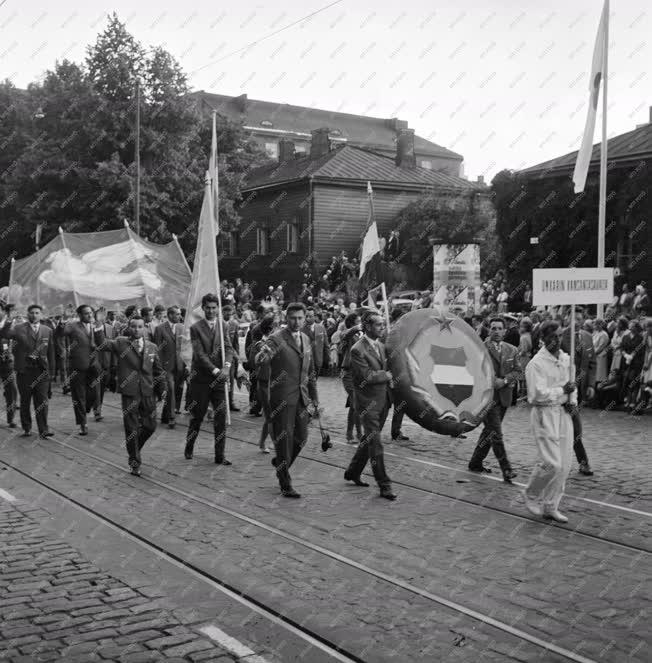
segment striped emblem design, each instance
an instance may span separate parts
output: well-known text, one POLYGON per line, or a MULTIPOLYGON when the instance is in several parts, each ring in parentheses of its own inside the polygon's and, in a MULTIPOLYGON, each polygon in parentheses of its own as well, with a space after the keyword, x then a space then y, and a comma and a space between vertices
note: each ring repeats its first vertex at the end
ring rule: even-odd
POLYGON ((449 348, 433 345, 430 353, 433 363, 433 368, 431 374, 431 380, 441 395, 458 406, 472 395, 474 383, 473 375, 468 370, 466 366, 466 355, 463 347, 449 348))

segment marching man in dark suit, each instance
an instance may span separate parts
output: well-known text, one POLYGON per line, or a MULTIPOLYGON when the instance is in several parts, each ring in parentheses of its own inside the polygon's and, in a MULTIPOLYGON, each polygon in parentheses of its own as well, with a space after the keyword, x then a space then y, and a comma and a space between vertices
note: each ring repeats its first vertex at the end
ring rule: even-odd
MULTIPOLYGON (((103 402, 106 389, 109 387, 115 392, 115 383, 112 387, 110 384, 116 365, 116 360, 114 354, 105 343, 97 346, 98 362, 100 373, 96 379, 95 396, 93 406, 95 421, 99 422, 103 420, 102 411, 103 402)), ((105 321, 105 311, 101 308, 95 311, 94 318, 96 328, 102 327, 105 340, 113 340, 115 337, 114 327, 105 321)))
POLYGON ((7 425, 11 428, 15 428, 14 417, 18 398, 12 348, 12 342, 9 337, 9 332, 11 328, 11 321, 8 316, 8 311, 4 304, 0 304, 0 381, 2 385, 6 406, 7 425))
POLYGON ((184 454, 186 459, 191 459, 193 455, 194 445, 209 404, 213 407, 214 444, 215 464, 232 465, 225 457, 226 425, 226 399, 225 386, 228 382, 234 355, 235 354, 224 325, 220 330, 218 322, 218 297, 213 294, 206 294, 201 300, 205 318, 190 326, 190 338, 192 345, 192 361, 188 391, 190 418, 184 454), (221 346, 222 336, 224 340, 225 361, 222 363, 221 346))
POLYGON ((86 305, 80 305, 76 311, 80 320, 68 324, 63 332, 67 342, 69 367, 68 371, 72 400, 76 423, 80 428, 79 435, 84 436, 88 435, 87 420, 87 415, 95 404, 97 386, 101 373, 100 361, 94 329, 94 316, 92 308, 86 305))
POLYGON ((353 377, 354 405, 361 418, 364 435, 343 477, 360 486, 370 485, 361 480, 361 475, 369 459, 373 473, 380 489, 380 496, 389 500, 395 500, 396 496, 392 490, 391 481, 386 472, 381 434, 392 400, 391 387, 393 376, 387 369, 387 359, 384 345, 380 340, 385 330, 385 323, 383 317, 376 313, 368 312, 363 319, 364 336, 351 347, 350 360, 353 377))
POLYGON ((180 323, 181 317, 181 312, 178 306, 172 306, 167 309, 167 320, 157 325, 154 331, 154 341, 157 346, 162 366, 166 373, 166 394, 161 415, 161 423, 167 423, 170 429, 175 428, 175 419, 179 404, 177 396, 183 384, 185 369, 185 365, 181 356, 181 339, 183 331, 180 323))
POLYGON ((303 331, 309 338, 311 342, 315 361, 315 375, 317 379, 324 368, 328 368, 329 360, 329 343, 327 333, 325 328, 321 323, 316 322, 314 309, 308 308, 306 314, 306 322, 303 331))
POLYGON ((310 416, 308 407, 312 404, 318 411, 318 396, 317 392, 314 357, 310 340, 306 334, 301 331, 305 323, 306 308, 302 303, 290 303, 286 310, 286 327, 270 335, 255 358, 256 365, 267 373, 269 378, 269 402, 276 455, 271 461, 275 467, 282 495, 289 498, 299 498, 300 494, 293 489, 289 469, 307 441, 310 416))
POLYGON ((166 378, 158 356, 158 351, 154 344, 144 339, 145 329, 145 321, 139 316, 132 316, 129 321, 129 337, 120 336, 113 340, 105 339, 103 326, 96 327, 99 344, 111 350, 117 359, 117 377, 118 389, 121 394, 123 418, 129 466, 133 475, 140 476, 141 452, 144 445, 156 430, 156 397, 160 399, 164 397, 166 378))
POLYGON ((41 439, 54 435, 48 428, 47 418, 48 414, 48 400, 51 394, 51 377, 55 370, 55 351, 52 330, 41 322, 42 307, 33 303, 28 309, 28 321, 12 327, 7 333, 7 337, 13 340, 14 366, 16 373, 18 390, 20 395, 20 415, 24 438, 31 435, 32 421, 30 411, 30 403, 33 398, 36 421, 41 439))
POLYGON ((514 386, 522 375, 518 358, 518 349, 512 345, 503 341, 505 330, 505 324, 503 318, 497 317, 490 320, 490 334, 485 343, 491 357, 495 373, 493 401, 483 420, 484 426, 468 466, 469 470, 480 473, 491 473, 491 470, 482 464, 492 447, 501 469, 505 483, 511 483, 516 474, 511 468, 503 442, 502 422, 508 408, 512 403, 512 394, 514 386))
POLYGON ((223 319, 228 333, 229 339, 234 351, 233 359, 231 364, 229 398, 230 410, 236 412, 241 410, 234 404, 234 389, 236 380, 238 364, 240 344, 239 335, 239 322, 233 317, 234 311, 232 306, 228 305, 223 307, 223 319))

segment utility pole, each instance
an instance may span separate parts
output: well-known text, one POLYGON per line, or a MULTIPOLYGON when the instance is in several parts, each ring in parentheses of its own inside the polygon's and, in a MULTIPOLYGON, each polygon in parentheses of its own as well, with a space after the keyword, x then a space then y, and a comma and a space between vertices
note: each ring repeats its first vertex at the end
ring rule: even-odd
POLYGON ((136 173, 135 196, 135 231, 138 236, 140 236, 140 154, 140 83, 137 79, 136 86, 136 119, 135 142, 135 155, 136 173))

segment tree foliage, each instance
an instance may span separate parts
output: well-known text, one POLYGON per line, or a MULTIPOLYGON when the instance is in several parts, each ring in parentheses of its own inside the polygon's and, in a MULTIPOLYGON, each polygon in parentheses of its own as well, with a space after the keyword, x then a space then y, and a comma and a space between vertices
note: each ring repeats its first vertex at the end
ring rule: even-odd
MULTIPOLYGON (((135 207, 135 150, 136 84, 140 90, 140 142, 141 176, 140 218, 141 234, 155 242, 168 242, 175 233, 188 256, 192 259, 211 141, 211 115, 190 96, 186 76, 174 58, 161 47, 145 49, 127 30, 114 13, 94 44, 88 47, 85 63, 57 62, 40 83, 31 83, 26 91, 17 89, 8 80, 0 85, 0 229, 4 254, 22 257, 33 252, 35 225, 44 224, 42 245, 55 235, 59 226, 70 232, 100 231, 121 227, 126 218, 133 226, 135 207)), ((220 116, 218 120, 218 151, 220 155, 220 222, 225 227, 238 222, 235 206, 240 197, 240 184, 248 168, 262 159, 259 149, 245 140, 241 128, 220 116)), ((8 259, 0 267, 2 281, 8 277, 8 259)))

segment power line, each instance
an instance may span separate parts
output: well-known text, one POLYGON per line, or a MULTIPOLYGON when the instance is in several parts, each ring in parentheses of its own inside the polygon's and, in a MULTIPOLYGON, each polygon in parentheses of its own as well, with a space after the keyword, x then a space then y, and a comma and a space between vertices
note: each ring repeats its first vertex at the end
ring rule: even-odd
POLYGON ((270 38, 306 20, 344 1, 342 0, 335 0, 335 1, 289 24, 275 31, 256 40, 237 50, 227 54, 218 59, 207 64, 191 72, 191 74, 195 74, 206 68, 214 65, 232 56, 242 52, 261 42, 270 38))

